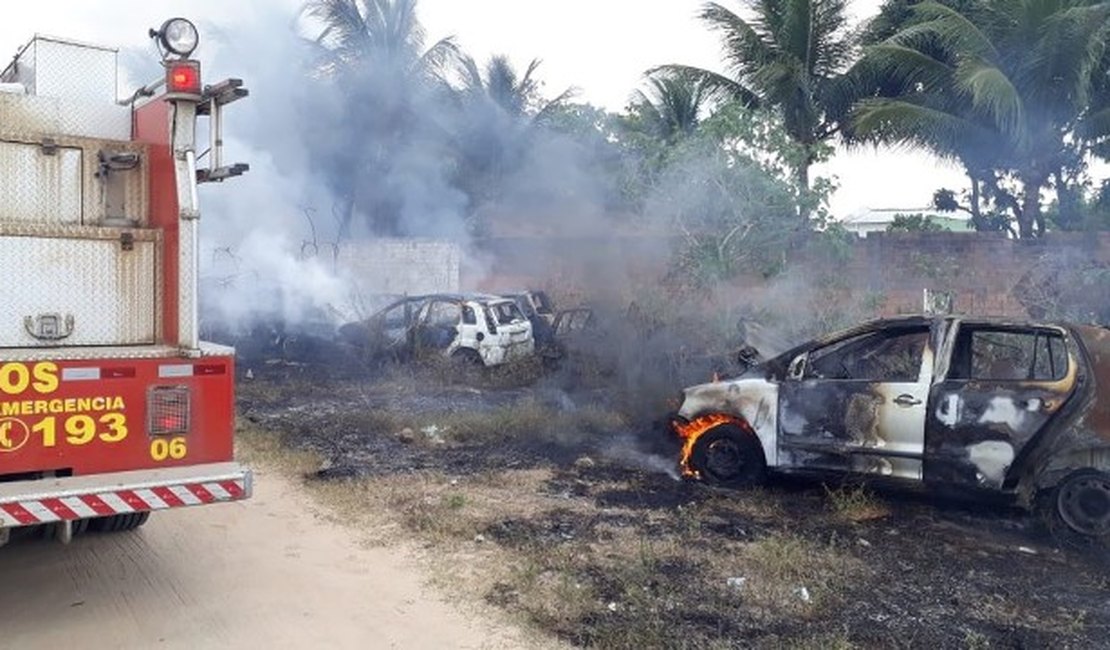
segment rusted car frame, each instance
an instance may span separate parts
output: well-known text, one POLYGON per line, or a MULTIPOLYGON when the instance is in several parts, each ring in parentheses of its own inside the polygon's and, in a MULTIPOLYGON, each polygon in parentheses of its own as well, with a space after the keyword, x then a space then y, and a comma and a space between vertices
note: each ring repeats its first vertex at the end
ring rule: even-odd
POLYGON ((806 343, 754 367, 735 379, 687 388, 674 428, 684 443, 680 462, 685 475, 720 483, 746 484, 760 480, 766 472, 849 474, 888 479, 929 488, 1004 495, 1025 506, 1042 505, 1050 523, 1061 530, 1088 538, 1110 539, 1110 329, 1058 323, 1026 323, 972 318, 919 316, 877 321, 806 343))

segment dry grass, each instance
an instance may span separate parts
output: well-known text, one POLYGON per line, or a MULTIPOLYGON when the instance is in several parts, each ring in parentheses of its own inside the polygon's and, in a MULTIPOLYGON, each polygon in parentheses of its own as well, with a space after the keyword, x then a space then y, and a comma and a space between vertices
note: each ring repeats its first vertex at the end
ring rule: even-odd
POLYGON ((1087 610, 1061 607, 1047 608, 1040 603, 1023 599, 1016 600, 1000 595, 994 595, 973 605, 972 610, 972 617, 988 624, 1010 628, 1025 627, 1041 630, 1048 633, 1073 636, 1081 634, 1086 630, 1090 614, 1087 610))
POLYGON ((441 417, 447 437, 452 441, 471 444, 480 443, 491 443, 520 438, 557 439, 580 439, 623 428, 627 424, 620 415, 599 409, 589 408, 572 411, 558 411, 533 401, 526 401, 488 412, 472 412, 441 417))
POLYGON ((856 523, 886 518, 891 514, 889 506, 863 485, 843 485, 836 488, 831 488, 826 485, 825 491, 828 498, 830 507, 836 517, 843 521, 856 523))
POLYGON ((748 572, 751 588, 747 591, 753 604, 769 611, 790 611, 802 615, 811 614, 832 603, 838 602, 846 587, 866 574, 866 566, 843 549, 783 533, 776 533, 746 545, 741 549, 739 563, 748 572))
MULTIPOLYGON (((360 530, 363 542, 376 545, 419 544, 437 587, 461 602, 494 604, 531 630, 557 635, 580 645, 605 648, 676 647, 727 647, 728 634, 709 634, 705 627, 681 628, 684 620, 771 621, 786 617, 805 620, 838 603, 847 584, 863 576, 867 569, 845 549, 779 532, 748 542, 709 542, 701 525, 715 520, 770 521, 782 512, 778 499, 761 491, 710 497, 673 510, 644 512, 614 507, 599 510, 591 497, 567 498, 545 488, 556 472, 550 469, 488 471, 461 478, 432 472, 394 475, 347 481, 307 481, 308 493, 325 508, 326 517, 360 530), (574 537, 535 535, 553 520, 593 521, 603 517, 588 529, 577 523, 574 537), (498 530, 521 530, 520 538, 494 538, 498 530), (741 586, 727 582, 729 577, 743 578, 741 586)), ((262 462, 302 476, 319 466, 318 456, 284 450, 278 437, 246 425, 241 430, 242 456, 248 462, 262 462)), ((549 413, 532 407, 507 413, 465 415, 453 435, 505 436, 550 425, 549 413)), ((832 634, 815 647, 850 648, 846 638, 832 634)), ((628 482, 610 481, 591 485, 591 490, 634 489, 628 482)))

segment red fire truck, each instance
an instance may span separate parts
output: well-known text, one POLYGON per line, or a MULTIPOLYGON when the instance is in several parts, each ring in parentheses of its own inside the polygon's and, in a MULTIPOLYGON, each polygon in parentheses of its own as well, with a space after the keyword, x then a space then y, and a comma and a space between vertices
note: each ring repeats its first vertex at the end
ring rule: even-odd
POLYGON ((237 79, 202 85, 200 64, 191 58, 199 39, 194 25, 176 17, 150 33, 163 57, 165 76, 122 101, 117 100, 117 50, 37 35, 0 74, 0 500, 0 544, 7 541, 13 528, 50 524, 63 542, 83 530, 119 531, 140 527, 154 510, 246 499, 251 493, 251 472, 233 461, 234 403, 234 350, 198 340, 198 183, 220 181, 244 173, 248 166, 222 164, 222 118, 224 106, 248 94, 237 79), (197 139, 207 126, 207 150, 198 154, 197 139))

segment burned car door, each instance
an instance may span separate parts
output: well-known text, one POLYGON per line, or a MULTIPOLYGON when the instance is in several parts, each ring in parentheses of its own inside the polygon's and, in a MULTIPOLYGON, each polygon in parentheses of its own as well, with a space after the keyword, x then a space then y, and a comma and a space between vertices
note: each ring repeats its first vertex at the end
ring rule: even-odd
POLYGON ((423 298, 409 298, 392 304, 365 320, 346 324, 339 329, 339 335, 342 340, 364 351, 370 358, 381 359, 403 359, 411 353, 413 330, 423 298))
POLYGON ((437 299, 430 302, 423 311, 415 332, 416 345, 418 353, 437 352, 447 352, 456 341, 459 335, 462 316, 462 306, 455 300, 437 299))
POLYGON ((927 397, 933 376, 934 336, 929 323, 889 326, 857 334, 812 350, 797 358, 791 366, 792 374, 780 385, 779 440, 780 465, 786 468, 842 471, 921 479, 927 397))
POLYGON ((1009 470, 1076 390, 1078 359, 1071 351, 1066 330, 1059 328, 960 323, 955 330, 947 372, 932 390, 927 427, 925 477, 926 481, 995 489, 1003 487, 1009 470))

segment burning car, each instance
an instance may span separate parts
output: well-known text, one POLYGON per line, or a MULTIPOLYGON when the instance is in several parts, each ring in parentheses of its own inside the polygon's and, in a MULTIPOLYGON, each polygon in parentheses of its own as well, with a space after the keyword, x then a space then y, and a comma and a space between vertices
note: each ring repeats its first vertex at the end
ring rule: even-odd
POLYGON ((1110 329, 1067 324, 1036 324, 941 316, 880 320, 809 342, 751 367, 737 378, 686 388, 673 428, 682 442, 680 465, 683 475, 722 485, 743 486, 761 482, 769 472, 837 474, 887 479, 927 489, 1001 495, 1024 507, 1036 506, 1053 529, 1068 537, 1110 542, 1110 329))
POLYGON ((403 298, 389 305, 366 320, 346 324, 340 328, 339 335, 342 340, 360 349, 369 357, 376 360, 405 361, 432 354, 475 365, 494 366, 532 355, 534 348, 532 326, 513 300, 480 294, 438 294, 403 298))

